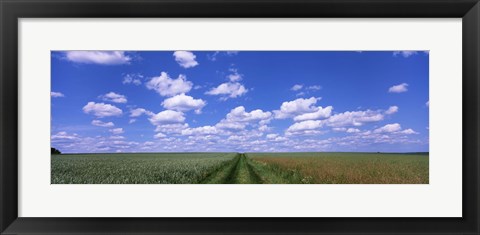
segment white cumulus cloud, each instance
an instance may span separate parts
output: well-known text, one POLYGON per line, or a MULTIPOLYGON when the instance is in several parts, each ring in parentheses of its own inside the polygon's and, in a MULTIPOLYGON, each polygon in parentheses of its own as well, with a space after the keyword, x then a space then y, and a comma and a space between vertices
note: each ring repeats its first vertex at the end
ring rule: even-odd
POLYGON ((384 112, 386 113, 384 114, 386 114, 390 115, 395 113, 398 112, 399 109, 398 106, 390 106, 388 110, 384 112))
POLYGON ((188 128, 190 126, 186 123, 174 123, 172 124, 161 124, 156 126, 155 132, 172 133, 182 134, 181 133, 181 131, 188 128))
POLYGON ((132 110, 131 109, 130 114, 131 112, 130 117, 138 117, 144 114, 148 115, 149 116, 153 116, 154 114, 154 113, 143 108, 137 108, 132 110))
POLYGON ((402 130, 401 125, 397 123, 392 123, 394 124, 388 124, 382 127, 378 128, 373 131, 373 133, 379 133, 388 134, 386 133, 395 134, 402 134, 406 135, 417 134, 419 133, 411 129, 408 129, 402 130))
POLYGON ((166 135, 160 132, 158 134, 157 132, 154 136, 154 138, 158 139, 166 137, 166 135))
POLYGON ((360 130, 356 128, 349 128, 345 131, 348 133, 356 133, 360 132, 360 130))
POLYGON ((242 80, 243 76, 243 75, 238 73, 238 69, 232 68, 228 70, 232 73, 227 76, 227 78, 232 82, 236 82, 242 80))
POLYGON ((274 139, 278 137, 278 134, 267 134, 266 137, 268 139, 274 139))
POLYGON ((75 140, 79 138, 79 137, 76 133, 72 134, 68 134, 67 132, 63 131, 62 131, 55 134, 51 135, 51 140, 75 140))
POLYGON ((71 62, 89 64, 113 65, 125 64, 129 64, 132 59, 131 57, 126 55, 124 51, 69 51, 65 53, 65 58, 71 62))
POLYGON ((118 94, 114 92, 110 92, 106 94, 101 96, 102 100, 109 102, 120 103, 127 103, 127 99, 124 95, 118 94))
POLYGON ((272 116, 271 112, 265 112, 259 109, 254 110, 250 112, 246 112, 244 106, 238 106, 230 111, 226 116, 226 119, 230 121, 235 121, 246 122, 262 120, 268 119, 272 116))
POLYGON ((141 78, 142 79, 143 79, 143 75, 139 74, 126 74, 123 78, 122 84, 132 84, 137 85, 137 86, 142 84, 141 78))
POLYGON ((316 111, 311 113, 307 113, 299 115, 294 117, 294 121, 300 121, 311 120, 322 119, 330 117, 332 112, 333 108, 332 106, 329 106, 324 108, 322 107, 316 107, 319 109, 316 111))
POLYGON ((90 123, 95 126, 106 127, 113 127, 114 125, 114 123, 112 122, 103 122, 100 120, 94 120, 90 123))
POLYGON ((310 90, 319 90, 323 88, 319 85, 311 85, 313 86, 309 86, 305 89, 310 90))
POLYGON ((201 126, 203 127, 190 128, 182 130, 181 133, 183 135, 206 135, 215 134, 218 132, 215 126, 201 126))
POLYGON ((317 129, 322 127, 323 125, 322 121, 318 120, 306 120, 308 121, 304 121, 296 123, 295 123, 288 128, 287 131, 288 132, 296 132, 308 130, 312 130, 317 129))
POLYGON ((102 103, 88 102, 83 108, 84 113, 89 114, 91 113, 99 118, 113 116, 119 116, 123 114, 122 110, 113 105, 102 103))
POLYGON ((415 130, 409 129, 405 129, 405 130, 398 132, 401 134, 408 134, 406 135, 411 134, 418 134, 418 132, 413 131, 415 130))
MULTIPOLYGON (((257 123, 263 126, 271 120, 272 114, 271 112, 265 112, 261 109, 257 109, 250 112, 246 111, 244 106, 238 106, 230 111, 226 116, 226 118, 221 120, 220 122, 216 124, 216 127, 220 129, 230 129, 239 130, 243 129, 248 125, 257 124, 257 123)), ((264 130, 269 127, 263 127, 264 130)))
POLYGON ((384 116, 381 111, 365 110, 367 111, 348 111, 330 116, 328 119, 323 120, 327 126, 335 127, 356 126, 361 126, 365 123, 374 122, 380 121, 384 119, 384 116))
POLYGON ((151 78, 146 84, 147 88, 155 91, 162 96, 173 96, 179 94, 188 92, 192 89, 193 83, 187 80, 185 75, 181 75, 176 79, 170 78, 168 74, 162 71, 160 76, 151 78))
POLYGON ((196 57, 192 52, 186 51, 175 51, 173 55, 175 57, 175 61, 182 67, 185 68, 189 68, 197 66, 199 64, 196 60, 195 61, 196 57))
POLYGON ((111 133, 116 135, 124 133, 124 132, 123 128, 116 128, 108 130, 111 132, 111 133))
POLYGON ((303 85, 299 84, 295 84, 291 89, 291 90, 296 91, 297 91, 303 88, 303 85))
POLYGON ((318 107, 315 107, 316 102, 321 99, 319 98, 312 97, 308 99, 300 98, 292 101, 284 102, 283 102, 280 108, 280 110, 277 110, 273 111, 275 115, 275 118, 279 119, 283 119, 288 118, 306 113, 310 113, 314 112, 318 110, 318 107))
POLYGON ((158 125, 176 123, 181 123, 185 121, 185 118, 183 113, 178 111, 169 110, 165 110, 158 113, 149 118, 149 121, 154 125, 158 125))
POLYGON ((392 123, 394 124, 388 124, 382 127, 378 128, 374 130, 374 133, 390 133, 397 132, 401 130, 401 125, 397 123, 392 123))
POLYGON ((388 91, 391 93, 402 93, 408 91, 408 84, 406 83, 402 83, 402 84, 391 86, 393 87, 390 87, 388 91))
POLYGON ((200 113, 202 108, 206 105, 205 101, 201 99, 194 99, 193 97, 185 95, 186 94, 181 94, 169 98, 165 100, 162 104, 164 108, 172 110, 183 111, 195 110, 196 113, 200 113))
POLYGON ((64 97, 64 94, 60 92, 51 92, 51 97, 57 98, 60 97, 64 97))
POLYGON ((241 84, 237 82, 228 82, 226 83, 221 84, 217 87, 213 88, 209 91, 208 91, 204 94, 211 95, 220 95, 224 96, 224 99, 231 98, 235 98, 243 95, 249 91, 241 84))

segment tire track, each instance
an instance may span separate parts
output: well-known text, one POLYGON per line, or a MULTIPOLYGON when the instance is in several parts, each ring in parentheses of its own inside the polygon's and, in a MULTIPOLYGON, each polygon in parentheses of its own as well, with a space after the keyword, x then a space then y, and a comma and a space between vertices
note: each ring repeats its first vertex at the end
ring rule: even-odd
POLYGON ((234 176, 234 172, 238 164, 240 157, 239 153, 234 158, 231 163, 227 164, 215 172, 210 175, 199 183, 203 184, 227 184, 227 182, 231 181, 234 176))
POLYGON ((228 164, 220 169, 213 173, 201 182, 203 184, 262 184, 262 179, 256 172, 254 168, 249 161, 245 154, 238 154, 233 160, 231 164, 228 164))
POLYGON ((240 158, 235 170, 233 180, 231 183, 236 184, 260 184, 261 182, 260 177, 255 173, 250 165, 249 166, 248 160, 245 154, 240 154, 240 158))

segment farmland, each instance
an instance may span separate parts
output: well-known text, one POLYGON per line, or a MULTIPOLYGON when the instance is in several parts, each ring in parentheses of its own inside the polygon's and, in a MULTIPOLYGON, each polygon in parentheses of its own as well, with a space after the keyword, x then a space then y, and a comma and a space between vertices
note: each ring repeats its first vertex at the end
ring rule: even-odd
POLYGON ((429 184, 429 158, 428 153, 396 154, 378 153, 342 153, 310 152, 308 153, 148 153, 102 154, 72 154, 52 155, 51 184, 57 184, 429 184))

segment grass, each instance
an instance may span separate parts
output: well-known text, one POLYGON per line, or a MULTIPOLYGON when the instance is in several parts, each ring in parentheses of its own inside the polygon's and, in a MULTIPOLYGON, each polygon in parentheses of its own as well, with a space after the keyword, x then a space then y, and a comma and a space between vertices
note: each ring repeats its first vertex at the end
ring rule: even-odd
POLYGON ((214 172, 231 162, 237 154, 233 153, 156 153, 152 154, 96 154, 52 155, 52 161, 51 180, 52 184, 188 184, 200 182, 214 172))
POLYGON ((250 153, 246 154, 230 153, 142 153, 138 154, 80 154, 52 155, 52 163, 51 180, 52 184, 199 184, 344 184, 427 184, 429 180, 429 159, 428 154, 417 153, 409 154, 361 153, 250 153))
POLYGON ((269 175, 278 175, 289 183, 337 184, 429 184, 429 159, 428 154, 397 154, 375 153, 281 153, 277 154, 253 153, 248 155, 258 168, 265 172, 270 171, 269 175))

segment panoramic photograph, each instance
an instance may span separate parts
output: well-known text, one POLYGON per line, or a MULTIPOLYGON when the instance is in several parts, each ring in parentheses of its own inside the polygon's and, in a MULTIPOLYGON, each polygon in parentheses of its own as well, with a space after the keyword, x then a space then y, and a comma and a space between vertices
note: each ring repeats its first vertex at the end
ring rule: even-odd
POLYGON ((83 51, 51 51, 51 184, 429 184, 429 51, 144 51, 83 51))

